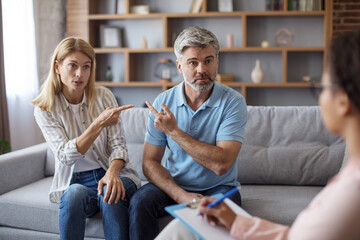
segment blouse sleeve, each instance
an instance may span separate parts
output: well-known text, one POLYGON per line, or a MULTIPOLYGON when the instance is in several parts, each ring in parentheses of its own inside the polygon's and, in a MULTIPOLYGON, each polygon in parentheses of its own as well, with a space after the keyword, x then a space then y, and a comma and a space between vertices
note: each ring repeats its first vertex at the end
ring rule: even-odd
POLYGON ((241 216, 237 216, 232 226, 230 231, 230 235, 238 239, 245 240, 251 239, 252 240, 283 240, 287 239, 287 236, 289 231, 289 227, 282 225, 273 223, 269 221, 258 218, 259 217, 246 218, 246 220, 241 216))
POLYGON ((34 115, 37 123, 41 130, 46 141, 50 146, 50 147, 59 160, 59 161, 68 166, 72 165, 79 159, 83 157, 83 155, 77 151, 76 142, 76 138, 70 140, 66 131, 62 123, 57 120, 50 112, 42 111, 39 107, 35 107, 34 111, 34 115))

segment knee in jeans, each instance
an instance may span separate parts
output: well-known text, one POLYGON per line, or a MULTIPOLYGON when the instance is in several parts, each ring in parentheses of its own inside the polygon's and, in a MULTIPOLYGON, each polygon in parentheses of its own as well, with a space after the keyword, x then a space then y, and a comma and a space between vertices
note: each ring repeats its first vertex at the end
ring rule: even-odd
POLYGON ((101 196, 105 196, 107 189, 107 185, 105 185, 107 184, 103 185, 102 189, 102 193, 101 196))
POLYGON ((136 192, 135 193, 130 200, 130 209, 131 211, 135 211, 138 209, 143 209, 147 208, 148 205, 151 205, 151 199, 147 198, 146 195, 147 194, 142 194, 141 189, 136 192))
POLYGON ((82 202, 86 199, 87 195, 87 187, 84 186, 80 184, 71 184, 66 190, 62 196, 60 201, 60 205, 65 204, 65 203, 68 204, 73 205, 82 202))

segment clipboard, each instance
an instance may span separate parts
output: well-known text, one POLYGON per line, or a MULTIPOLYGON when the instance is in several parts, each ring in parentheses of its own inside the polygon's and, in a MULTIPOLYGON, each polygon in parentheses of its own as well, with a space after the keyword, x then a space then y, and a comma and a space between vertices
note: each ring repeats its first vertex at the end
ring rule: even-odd
MULTIPOLYGON (((214 239, 215 240, 222 239, 226 240, 227 239, 232 240, 236 238, 231 237, 228 231, 225 227, 219 226, 213 226, 208 223, 205 219, 198 215, 197 209, 192 209, 186 206, 188 204, 178 204, 166 207, 165 208, 166 211, 179 220, 190 230, 198 237, 203 240, 210 240, 214 239)), ((252 217, 246 211, 229 199, 225 199, 224 201, 236 214, 241 215, 247 217, 252 217)), ((217 198, 222 196, 222 194, 218 194, 214 196, 211 196, 217 198)))

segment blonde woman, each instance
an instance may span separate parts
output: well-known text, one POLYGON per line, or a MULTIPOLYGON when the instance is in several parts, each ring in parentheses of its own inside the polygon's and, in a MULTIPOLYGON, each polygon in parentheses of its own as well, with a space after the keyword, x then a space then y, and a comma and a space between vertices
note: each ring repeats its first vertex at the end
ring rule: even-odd
POLYGON ((55 155, 55 172, 51 188, 49 193, 50 201, 59 203, 59 223, 60 239, 83 239, 85 230, 85 220, 100 211, 102 215, 105 239, 128 239, 128 206, 130 199, 140 185, 140 179, 128 159, 126 144, 122 127, 119 117, 121 111, 133 107, 133 105, 118 107, 114 96, 109 89, 95 86, 95 54, 92 46, 80 38, 70 37, 60 42, 52 56, 49 74, 39 95, 32 103, 35 107, 34 114, 37 122, 47 142, 55 155))

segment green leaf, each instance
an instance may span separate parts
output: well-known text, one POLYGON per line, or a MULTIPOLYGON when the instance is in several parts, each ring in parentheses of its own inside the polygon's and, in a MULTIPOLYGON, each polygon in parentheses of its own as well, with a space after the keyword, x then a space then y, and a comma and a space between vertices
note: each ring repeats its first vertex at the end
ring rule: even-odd
POLYGON ((11 147, 8 141, 4 140, 5 139, 0 139, 0 155, 6 153, 7 153, 11 151, 11 147))

